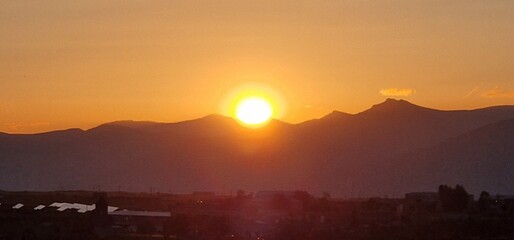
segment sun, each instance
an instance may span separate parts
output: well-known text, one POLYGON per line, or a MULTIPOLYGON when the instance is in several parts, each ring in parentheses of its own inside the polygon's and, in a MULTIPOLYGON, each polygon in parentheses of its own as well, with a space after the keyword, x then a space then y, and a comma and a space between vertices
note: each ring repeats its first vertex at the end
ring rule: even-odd
POLYGON ((220 98, 219 107, 219 111, 221 114, 235 119, 238 123, 247 128, 259 129, 264 128, 270 123, 272 119, 280 119, 284 117, 287 110, 286 100, 281 92, 275 88, 262 83, 253 82, 249 82, 237 86, 233 86, 220 98))
POLYGON ((266 99, 262 97, 258 96, 248 96, 243 98, 236 103, 235 110, 235 116, 239 121, 248 126, 253 127, 259 127, 264 125, 268 123, 273 115, 273 108, 270 102, 266 99))

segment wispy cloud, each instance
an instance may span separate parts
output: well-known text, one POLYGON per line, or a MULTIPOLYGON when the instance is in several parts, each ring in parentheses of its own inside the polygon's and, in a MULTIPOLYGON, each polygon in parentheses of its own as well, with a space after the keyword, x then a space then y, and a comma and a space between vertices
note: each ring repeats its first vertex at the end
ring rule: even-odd
POLYGON ((477 91, 478 91, 483 83, 481 83, 477 85, 461 98, 464 99, 465 99, 469 97, 475 93, 477 91))
POLYGON ((316 106, 309 104, 305 105, 304 104, 304 108, 310 110, 326 110, 324 107, 316 106))
POLYGON ((390 88, 386 89, 382 89, 378 92, 384 96, 388 96, 405 97, 410 96, 416 92, 414 89, 408 88, 401 89, 397 88, 390 88))
POLYGON ((0 124, 3 128, 10 132, 15 132, 27 130, 31 130, 38 127, 45 126, 51 124, 48 122, 6 122, 0 124))
POLYGON ((487 91, 482 94, 482 97, 487 98, 514 98, 514 90, 504 90, 496 88, 493 89, 488 91, 487 91))

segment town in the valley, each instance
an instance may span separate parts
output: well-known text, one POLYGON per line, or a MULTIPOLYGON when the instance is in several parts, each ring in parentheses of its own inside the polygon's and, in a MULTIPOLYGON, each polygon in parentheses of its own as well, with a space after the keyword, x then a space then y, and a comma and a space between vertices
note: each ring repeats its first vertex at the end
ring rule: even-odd
POLYGON ((411 192, 397 198, 383 197, 361 198, 336 198, 327 193, 314 196, 305 191, 259 191, 251 193, 240 190, 231 194, 217 194, 209 192, 195 192, 191 194, 108 192, 72 191, 42 192, 0 192, 0 239, 172 239, 195 240, 209 239, 280 240, 369 239, 514 239, 514 196, 493 194, 483 191, 477 196, 470 195, 462 185, 452 186, 441 185, 432 192, 411 192))

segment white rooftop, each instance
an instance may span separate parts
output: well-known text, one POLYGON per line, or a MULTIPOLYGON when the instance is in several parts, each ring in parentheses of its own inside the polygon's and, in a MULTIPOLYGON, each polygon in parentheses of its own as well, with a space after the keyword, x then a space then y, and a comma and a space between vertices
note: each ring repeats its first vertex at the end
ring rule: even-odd
POLYGON ((11 208, 15 209, 19 209, 23 207, 25 205, 23 204, 19 203, 17 204, 11 208))
POLYGON ((119 209, 118 207, 108 206, 108 213, 114 212, 115 211, 119 209))
POLYGON ((40 210, 46 207, 43 205, 38 205, 38 206, 33 209, 36 210, 40 210))
MULTIPOLYGON (((47 206, 57 208, 56 210, 61 212, 66 210, 69 209, 74 209, 78 211, 76 212, 83 213, 89 212, 95 210, 96 206, 95 204, 87 205, 88 204, 75 203, 55 202, 47 206)), ((113 212, 119 209, 118 207, 110 206, 109 205, 107 209, 109 213, 113 212)), ((25 204, 19 203, 11 207, 14 209, 18 209, 22 208, 25 204)), ((39 205, 34 208, 34 210, 40 210, 46 207, 45 205, 39 205)))
POLYGON ((62 203, 56 202, 54 203, 53 203, 50 205, 48 206, 55 207, 60 207, 66 203, 62 203))
MULTIPOLYGON (((57 203, 53 203, 49 206, 56 207, 57 207, 57 211, 64 211, 68 209, 74 209, 78 211, 76 212, 83 213, 93 211, 96 207, 95 203, 90 205, 78 203, 61 203, 55 202, 57 203)), ((117 207, 108 206, 108 211, 114 211, 118 209, 117 207)))

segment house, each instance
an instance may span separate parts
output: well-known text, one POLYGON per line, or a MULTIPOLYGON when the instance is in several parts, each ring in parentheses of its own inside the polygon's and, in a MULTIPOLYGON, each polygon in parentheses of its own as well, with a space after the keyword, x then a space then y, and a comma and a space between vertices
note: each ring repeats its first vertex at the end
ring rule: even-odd
POLYGON ((114 229, 117 229, 118 233, 126 234, 130 233, 149 234, 164 234, 166 226, 170 223, 171 216, 172 216, 170 212, 146 211, 142 211, 122 210, 108 213, 112 220, 112 225, 114 229))

